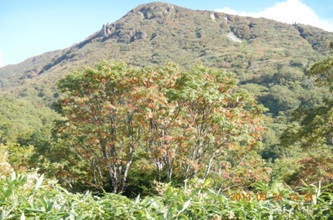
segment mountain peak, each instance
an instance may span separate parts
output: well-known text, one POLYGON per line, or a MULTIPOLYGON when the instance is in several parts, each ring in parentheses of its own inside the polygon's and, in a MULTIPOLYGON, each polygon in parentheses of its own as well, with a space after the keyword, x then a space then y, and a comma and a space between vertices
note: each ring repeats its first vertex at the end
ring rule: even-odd
POLYGON ((157 2, 150 2, 152 3, 142 4, 133 9, 117 21, 113 23, 103 25, 102 30, 92 38, 101 37, 105 39, 117 37, 119 42, 130 43, 136 40, 140 39, 144 39, 148 37, 147 30, 145 29, 152 29, 148 27, 155 23, 160 25, 166 22, 166 20, 174 20, 182 16, 181 14, 185 12, 189 12, 192 10, 183 8, 173 5, 169 3, 157 2))
POLYGON ((192 10, 167 3, 159 2, 151 2, 151 3, 139 5, 118 20, 110 24, 104 24, 101 29, 83 41, 69 48, 53 53, 42 55, 11 67, 0 68, 0 89, 12 87, 14 81, 19 84, 34 78, 43 77, 49 81, 48 77, 60 78, 64 73, 83 66, 90 65, 102 60, 122 61, 132 65, 139 66, 161 64, 168 62, 173 62, 185 66, 190 66, 196 63, 202 63, 209 66, 224 68, 248 76, 244 78, 251 78, 253 72, 265 71, 266 66, 271 72, 275 72, 283 65, 288 65, 297 61, 296 66, 304 67, 309 62, 313 62, 329 52, 329 43, 333 38, 333 34, 309 26, 299 25, 290 25, 268 19, 245 17, 204 10, 192 10))
POLYGON ((150 2, 152 3, 142 4, 130 11, 130 13, 136 13, 141 12, 147 20, 155 17, 159 17, 167 15, 169 13, 175 12, 175 8, 181 8, 179 7, 169 3, 159 2, 150 2))
POLYGON ((169 3, 159 2, 150 2, 152 3, 142 4, 131 10, 126 16, 130 16, 134 14, 138 14, 139 15, 144 19, 162 19, 166 17, 169 17, 170 15, 186 9, 169 3))

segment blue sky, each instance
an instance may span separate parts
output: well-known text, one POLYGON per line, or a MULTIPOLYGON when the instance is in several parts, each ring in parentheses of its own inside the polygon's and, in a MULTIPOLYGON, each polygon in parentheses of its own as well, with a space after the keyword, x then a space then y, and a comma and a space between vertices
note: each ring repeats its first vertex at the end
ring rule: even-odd
MULTIPOLYGON (((30 57, 35 56, 50 51, 58 49, 63 49, 83 40, 100 29, 104 23, 112 23, 140 4, 151 2, 142 0, 125 0, 121 1, 111 0, 0 0, 0 67, 9 64, 13 64, 21 62, 30 57)), ((222 12, 257 17, 266 17, 284 22, 291 23, 296 22, 309 24, 333 32, 333 0, 222 0, 166 0, 165 2, 192 9, 224 11, 222 12)))

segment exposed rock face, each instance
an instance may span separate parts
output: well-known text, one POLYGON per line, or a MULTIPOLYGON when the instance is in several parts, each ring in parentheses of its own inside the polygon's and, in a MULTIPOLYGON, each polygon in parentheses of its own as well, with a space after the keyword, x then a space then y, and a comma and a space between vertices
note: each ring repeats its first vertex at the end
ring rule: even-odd
POLYGON ((115 37, 119 38, 119 42, 127 43, 132 42, 136 40, 140 40, 144 39, 148 37, 148 35, 145 30, 142 30, 135 27, 140 27, 140 23, 144 22, 144 20, 153 20, 157 21, 160 25, 166 21, 164 20, 169 18, 177 13, 175 7, 177 7, 170 4, 162 3, 151 3, 153 4, 142 5, 132 10, 125 16, 116 23, 109 24, 103 25, 100 37, 101 36, 106 38, 111 37, 115 38, 115 37), (132 26, 128 29, 129 23, 136 23, 136 25, 129 25, 132 26))
POLYGON ((231 32, 227 34, 227 37, 233 41, 239 43, 240 43, 243 41, 237 37, 233 32, 231 32))
POLYGON ((144 19, 152 19, 156 18, 163 19, 170 17, 172 13, 173 14, 177 12, 177 11, 173 5, 165 3, 159 3, 157 2, 155 3, 144 5, 139 6, 131 11, 130 13, 136 13, 140 15, 144 19))
POLYGON ((103 33, 102 36, 105 37, 110 36, 114 30, 114 26, 107 24, 105 25, 103 25, 102 29, 103 33))

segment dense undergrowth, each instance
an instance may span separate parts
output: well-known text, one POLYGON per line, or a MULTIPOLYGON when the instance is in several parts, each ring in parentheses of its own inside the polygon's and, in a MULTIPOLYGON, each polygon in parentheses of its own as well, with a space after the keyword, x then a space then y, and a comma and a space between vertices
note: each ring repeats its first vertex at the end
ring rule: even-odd
POLYGON ((333 201, 333 194, 325 191, 325 187, 317 186, 307 186, 303 191, 311 194, 311 198, 300 195, 293 191, 284 189, 275 194, 271 192, 259 191, 265 189, 264 184, 256 184, 253 192, 234 192, 218 193, 211 188, 210 180, 202 181, 197 179, 189 181, 182 188, 176 188, 168 184, 156 183, 156 190, 160 193, 154 196, 138 197, 134 200, 118 194, 106 193, 95 195, 90 192, 74 194, 69 192, 58 185, 55 180, 44 179, 44 175, 38 175, 36 171, 25 175, 19 176, 14 173, 7 177, 2 177, 0 181, 0 201, 1 219, 127 219, 212 219, 216 220, 223 219, 333 219, 332 205, 333 201))

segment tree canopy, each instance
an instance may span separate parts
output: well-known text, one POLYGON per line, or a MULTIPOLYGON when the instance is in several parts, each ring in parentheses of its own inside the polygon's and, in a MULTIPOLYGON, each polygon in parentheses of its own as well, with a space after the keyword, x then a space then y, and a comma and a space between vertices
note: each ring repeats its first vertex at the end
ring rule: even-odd
POLYGON ((333 43, 331 43, 331 54, 323 60, 315 63, 307 70, 309 77, 313 77, 319 87, 328 87, 330 91, 330 96, 325 99, 323 104, 319 106, 308 108, 301 107, 295 111, 293 120, 294 119, 295 123, 287 129, 282 137, 282 143, 285 145, 296 143, 300 143, 306 147, 316 147, 321 146, 324 144, 333 145, 333 137, 332 135, 333 131, 332 127, 333 121, 333 100, 331 95, 333 91, 333 43))
MULTIPOLYGON (((261 124, 261 115, 264 109, 261 105, 257 105, 255 98, 245 90, 237 87, 237 81, 234 75, 228 72, 198 66, 188 71, 182 70, 177 66, 171 64, 158 68, 147 67, 143 68, 135 68, 122 64, 103 63, 96 65, 96 69, 88 69, 80 70, 67 76, 59 82, 59 88, 64 96, 60 102, 61 112, 65 120, 58 123, 56 130, 58 141, 57 146, 66 146, 77 161, 70 160, 71 167, 68 171, 73 177, 74 168, 78 160, 84 161, 86 171, 91 176, 84 181, 90 181, 91 185, 100 185, 108 182, 114 192, 123 192, 128 174, 136 154, 141 151, 148 162, 155 166, 156 180, 170 182, 176 174, 178 178, 186 179, 198 176, 205 178, 213 172, 221 176, 232 177, 228 170, 243 162, 251 150, 256 147, 261 139, 261 135, 264 130, 261 124)), ((255 173, 246 179, 256 179, 255 173)), ((244 171, 240 176, 246 176, 244 171)), ((257 178, 266 176, 261 174, 257 178)), ((258 164, 253 160, 253 164, 258 164)), ((253 169, 258 168, 254 165, 253 169)))

